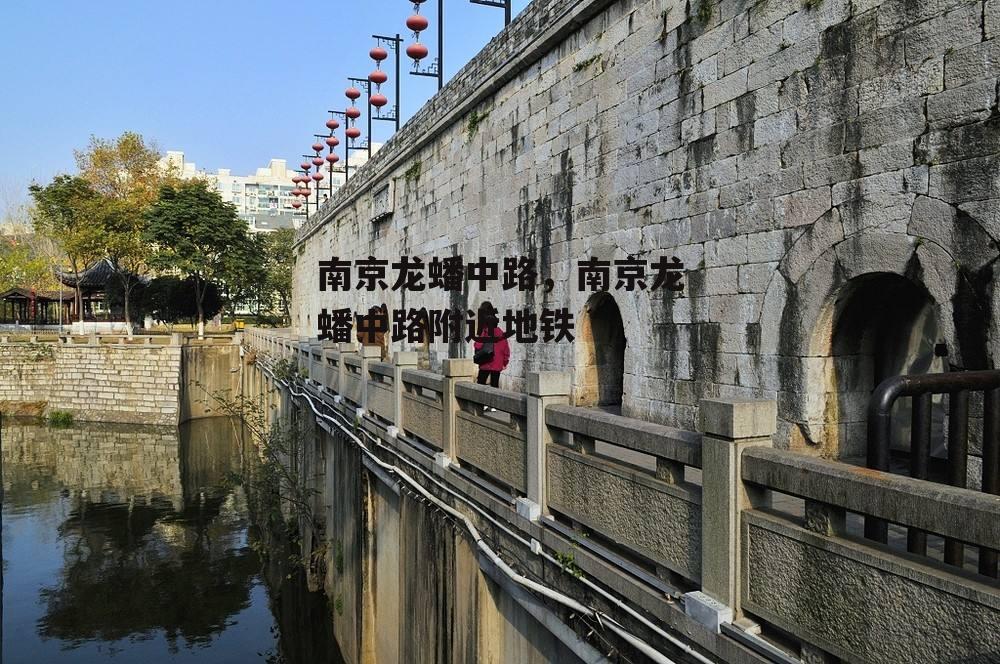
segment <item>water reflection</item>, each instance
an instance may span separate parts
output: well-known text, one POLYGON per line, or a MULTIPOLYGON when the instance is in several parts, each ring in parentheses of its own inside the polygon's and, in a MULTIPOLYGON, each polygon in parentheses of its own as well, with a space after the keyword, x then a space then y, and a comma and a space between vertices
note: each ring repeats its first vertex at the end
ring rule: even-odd
POLYGON ((87 426, 55 431, 42 425, 4 421, 3 446, 4 662, 94 662, 114 658, 147 663, 185 661, 228 662, 261 661, 276 650, 276 624, 269 608, 269 593, 261 578, 261 563, 248 538, 247 506, 243 489, 227 480, 240 469, 239 449, 228 420, 199 420, 177 430, 143 427, 87 426))

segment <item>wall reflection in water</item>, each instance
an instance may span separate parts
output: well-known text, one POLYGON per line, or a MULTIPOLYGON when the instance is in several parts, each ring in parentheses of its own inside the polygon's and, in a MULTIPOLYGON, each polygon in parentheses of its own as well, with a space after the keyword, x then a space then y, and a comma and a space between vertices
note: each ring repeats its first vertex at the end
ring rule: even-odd
POLYGON ((175 661, 236 662, 278 660, 275 624, 258 554, 251 545, 245 494, 231 479, 240 469, 240 450, 228 419, 193 421, 180 429, 89 425, 62 430, 31 423, 5 421, 2 444, 4 497, 2 534, 4 562, 3 662, 73 661, 78 662, 106 661, 113 654, 121 661, 149 663, 175 661))

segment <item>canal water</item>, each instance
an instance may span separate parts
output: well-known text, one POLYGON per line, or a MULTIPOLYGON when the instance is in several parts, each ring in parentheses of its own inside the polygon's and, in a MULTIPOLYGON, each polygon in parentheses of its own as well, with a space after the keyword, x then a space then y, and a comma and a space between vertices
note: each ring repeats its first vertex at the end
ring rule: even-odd
POLYGON ((5 419, 2 434, 3 485, 2 544, 2 664, 58 662, 83 663, 115 661, 148 664, 184 662, 293 664, 337 661, 336 648, 328 639, 326 604, 317 594, 308 592, 298 573, 277 554, 265 557, 251 520, 245 488, 238 482, 243 458, 229 419, 193 421, 179 429, 91 425, 56 430, 43 424, 5 419))

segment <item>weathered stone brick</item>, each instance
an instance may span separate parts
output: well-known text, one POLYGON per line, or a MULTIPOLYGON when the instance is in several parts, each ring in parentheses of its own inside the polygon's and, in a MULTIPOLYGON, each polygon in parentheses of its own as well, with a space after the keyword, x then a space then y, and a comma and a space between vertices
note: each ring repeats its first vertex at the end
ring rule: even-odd
POLYGON ((831 191, 829 187, 819 187, 819 188, 800 191, 786 196, 779 197, 774 200, 774 219, 781 225, 787 228, 812 224, 831 208, 831 191))
POLYGON ((950 89, 960 87, 984 79, 995 78, 997 72, 1000 68, 1000 39, 993 39, 988 41, 961 48, 945 55, 945 88, 950 89))
POLYGON ((984 17, 985 22, 984 31, 987 39, 995 39, 1000 36, 1000 0, 986 0, 985 6, 984 17))
POLYGON ((951 50, 978 43, 981 39, 982 8, 979 2, 963 4, 942 15, 916 25, 902 33, 905 41, 906 63, 911 67, 915 67, 929 58, 940 56, 951 50))
POLYGON ((995 79, 989 79, 957 88, 953 88, 927 98, 927 118, 932 128, 944 128, 981 121, 988 118, 997 102, 997 83, 995 79))

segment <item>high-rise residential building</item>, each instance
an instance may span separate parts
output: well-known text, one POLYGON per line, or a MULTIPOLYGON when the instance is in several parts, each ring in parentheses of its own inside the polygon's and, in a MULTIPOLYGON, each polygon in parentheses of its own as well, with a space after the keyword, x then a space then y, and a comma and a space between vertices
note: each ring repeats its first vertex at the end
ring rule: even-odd
MULTIPOLYGON (((188 162, 183 151, 168 151, 162 161, 163 166, 184 179, 202 178, 212 183, 224 201, 232 203, 253 232, 266 232, 284 228, 298 228, 305 219, 304 210, 295 210, 291 204, 295 200, 291 192, 297 187, 290 181, 296 172, 284 159, 271 159, 267 167, 258 168, 255 174, 245 176, 233 175, 230 169, 219 169, 215 173, 199 170, 194 162, 188 162)), ((360 152, 351 155, 351 170, 362 165, 367 161, 367 155, 360 152)), ((321 202, 330 194, 330 180, 326 179, 319 185, 319 197, 321 202)), ((333 173, 333 192, 344 183, 343 173, 333 173)), ((325 176, 330 179, 330 174, 324 169, 325 176)), ((381 144, 374 144, 375 151, 381 144)))

